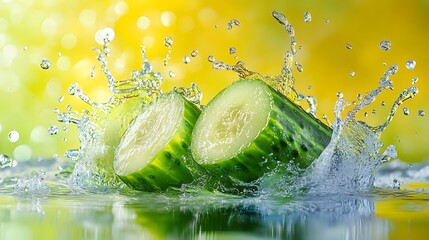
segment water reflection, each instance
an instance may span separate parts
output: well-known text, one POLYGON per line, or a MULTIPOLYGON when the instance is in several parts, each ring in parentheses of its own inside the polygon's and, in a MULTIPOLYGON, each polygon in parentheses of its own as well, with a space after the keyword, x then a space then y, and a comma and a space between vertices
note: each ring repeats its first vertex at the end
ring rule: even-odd
POLYGON ((389 222, 374 216, 374 201, 372 197, 343 196, 307 196, 297 199, 244 198, 209 194, 157 194, 137 193, 129 195, 117 194, 73 194, 68 196, 32 197, 17 197, 13 195, 2 195, 0 209, 0 239, 131 239, 388 239, 389 222))

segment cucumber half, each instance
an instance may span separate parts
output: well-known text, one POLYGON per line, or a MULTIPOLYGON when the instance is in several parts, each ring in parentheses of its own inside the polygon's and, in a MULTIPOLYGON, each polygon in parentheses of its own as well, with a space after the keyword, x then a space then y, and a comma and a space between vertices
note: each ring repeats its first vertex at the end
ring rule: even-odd
POLYGON ((191 133, 194 125, 201 111, 193 104, 184 99, 179 93, 173 91, 160 96, 154 101, 139 115, 135 119, 127 129, 115 151, 113 166, 115 172, 123 182, 133 189, 147 191, 154 191, 167 189, 169 187, 181 187, 182 184, 192 182, 194 178, 192 172, 186 165, 192 165, 192 159, 189 148, 191 139, 191 133))
POLYGON ((194 160, 214 174, 230 176, 234 181, 249 182, 256 180, 279 165, 280 162, 297 164, 299 168, 303 169, 309 166, 313 160, 317 158, 328 144, 331 138, 332 130, 327 126, 260 80, 254 79, 237 81, 219 93, 204 109, 196 123, 192 135, 191 150, 194 160))

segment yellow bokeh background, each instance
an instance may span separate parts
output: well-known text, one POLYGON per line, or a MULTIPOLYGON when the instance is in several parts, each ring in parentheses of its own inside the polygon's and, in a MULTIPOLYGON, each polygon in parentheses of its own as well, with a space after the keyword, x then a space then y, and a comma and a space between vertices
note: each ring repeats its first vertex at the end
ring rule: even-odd
POLYGON ((429 156, 426 140, 429 129, 428 116, 418 117, 418 110, 429 111, 427 100, 429 55, 428 48, 429 1, 372 1, 368 0, 342 1, 338 0, 316 1, 159 1, 126 1, 2 0, 0 10, 0 152, 21 160, 57 155, 61 157, 66 149, 79 147, 76 128, 69 125, 67 132, 62 129, 63 125, 56 121, 54 108, 64 112, 69 104, 76 110, 86 107, 80 100, 67 94, 67 88, 75 81, 95 101, 106 101, 110 93, 92 48, 99 47, 95 37, 99 30, 109 28, 114 30, 109 67, 116 79, 128 78, 132 69, 139 69, 141 62, 140 45, 146 45, 147 55, 155 70, 164 74, 164 92, 175 86, 188 86, 194 81, 204 93, 203 103, 207 103, 214 95, 238 77, 232 72, 213 70, 207 59, 209 55, 233 65, 237 60, 227 51, 231 47, 236 47, 238 59, 245 62, 251 70, 274 75, 281 71, 283 53, 289 48, 287 32, 270 16, 273 9, 283 12, 295 28, 297 43, 302 47, 295 59, 305 67, 303 72, 295 72, 297 90, 303 94, 316 96, 318 103, 318 118, 325 114, 331 119, 337 92, 343 92, 347 101, 355 101, 358 93, 364 93, 376 87, 379 79, 388 66, 398 63, 399 71, 393 78, 395 91, 382 94, 373 105, 364 110, 370 113, 365 117, 361 114, 360 118, 373 125, 382 123, 387 116, 389 107, 403 89, 410 86, 412 77, 418 77, 420 94, 411 101, 404 104, 410 111, 410 116, 403 115, 401 106, 396 117, 382 136, 384 144, 396 144, 400 159, 407 161, 421 161, 429 156), (163 42, 165 36, 172 36, 174 43, 170 62, 165 68, 162 63, 167 51, 163 42), (183 64, 183 58, 196 49, 199 55, 188 64, 183 64), (384 39, 392 42, 391 50, 383 52, 378 45, 384 39), (17 142, 10 142, 7 135, 13 130, 19 131, 20 137, 17 142), (418 63, 413 71, 405 69, 405 62, 412 58, 418 63), (51 67, 45 71, 39 65, 44 58, 51 60, 51 67), (51 136, 47 133, 50 125, 59 126, 59 134, 51 136), (233 19, 240 20, 240 25, 228 30, 227 23, 233 19), (312 22, 304 22, 304 11, 311 12, 312 22), (175 71, 176 77, 168 77, 168 71, 175 71), (90 76, 94 65, 95 78, 90 76), (352 70, 356 73, 354 77, 348 76, 352 70), (384 107, 379 103, 383 100, 388 104, 384 107), (352 45, 352 49, 345 48, 348 43, 352 45), (57 100, 64 95, 63 103, 57 100), (371 113, 374 108, 377 114, 371 113))

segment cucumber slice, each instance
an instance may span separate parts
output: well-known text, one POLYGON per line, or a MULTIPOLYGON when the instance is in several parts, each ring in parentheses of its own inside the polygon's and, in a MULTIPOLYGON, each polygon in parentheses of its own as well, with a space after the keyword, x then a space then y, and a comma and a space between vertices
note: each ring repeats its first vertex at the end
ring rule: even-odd
POLYGON ((201 111, 193 104, 184 99, 178 92, 170 92, 159 97, 148 106, 134 121, 128 128, 115 151, 115 158, 113 164, 114 171, 124 183, 136 190, 150 191, 163 190, 169 187, 181 187, 182 184, 192 182, 194 178, 192 172, 186 165, 192 165, 192 159, 189 148, 191 139, 190 136, 194 125, 201 111))
POLYGON ((260 80, 254 79, 237 81, 219 93, 204 109, 196 123, 192 135, 191 150, 194 160, 213 173, 220 175, 227 175, 235 181, 246 182, 254 181, 273 169, 281 162, 287 163, 292 162, 302 169, 308 167, 313 160, 317 158, 328 144, 331 138, 332 130, 327 126, 260 80))

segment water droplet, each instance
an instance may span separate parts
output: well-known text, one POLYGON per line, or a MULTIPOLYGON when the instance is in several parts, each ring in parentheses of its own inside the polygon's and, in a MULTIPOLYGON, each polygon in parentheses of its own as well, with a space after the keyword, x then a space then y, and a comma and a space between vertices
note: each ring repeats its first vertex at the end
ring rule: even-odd
POLYGON ((58 108, 54 108, 53 111, 54 113, 58 114, 60 112, 58 108))
POLYGON ((391 46, 391 42, 387 40, 384 40, 380 42, 380 48, 385 51, 390 50, 391 46))
POLYGON ((167 47, 171 47, 173 44, 173 39, 169 36, 168 36, 164 38, 164 46, 167 47))
POLYGON ((43 58, 40 64, 40 67, 45 70, 49 69, 51 65, 51 63, 48 59, 44 58, 44 60, 43 58))
POLYGON ((62 141, 66 142, 68 140, 65 136, 64 138, 63 136, 62 141))
POLYGON ((299 50, 302 50, 303 48, 303 46, 301 44, 299 47, 299 50))
POLYGON ((51 135, 57 135, 58 133, 58 127, 56 126, 50 126, 48 129, 48 133, 51 135))
POLYGON ((331 21, 329 19, 325 19, 325 23, 329 23, 331 21))
POLYGON ((306 22, 310 22, 312 19, 312 17, 310 13, 306 11, 304 14, 304 21, 306 22))
POLYGON ((0 154, 0 169, 2 169, 8 167, 15 167, 17 164, 17 162, 13 159, 6 155, 2 154, 0 154))
POLYGON ((399 68, 398 65, 394 64, 395 65, 390 66, 386 72, 384 74, 385 77, 388 77, 397 73, 399 68))
POLYGON ((385 106, 386 105, 385 101, 381 101, 381 106, 385 106))
POLYGON ((59 52, 58 51, 57 56, 61 57, 63 55, 61 54, 63 53, 59 52))
POLYGON ((350 77, 354 77, 355 76, 355 72, 353 71, 352 70, 349 74, 350 77))
POLYGON ((398 179, 393 179, 393 189, 395 189, 399 190, 401 185, 400 181, 396 180, 398 179))
POLYGON ((196 57, 198 54, 198 50, 195 50, 191 51, 191 55, 190 53, 191 57, 196 57))
POLYGON ((418 112, 418 116, 422 116, 421 117, 425 116, 425 112, 423 110, 419 110, 418 112))
POLYGON ((296 62, 295 61, 295 65, 298 72, 302 72, 304 70, 302 65, 296 62))
POLYGON ((230 47, 229 50, 229 54, 235 54, 236 52, 236 48, 234 47, 230 47))
POLYGON ((76 93, 77 88, 78 86, 77 82, 73 82, 75 83, 72 83, 68 89, 68 94, 71 95, 75 95, 76 93))
POLYGON ((348 49, 352 49, 352 45, 348 43, 346 45, 347 50, 348 49))
POLYGON ((9 132, 8 137, 9 141, 12 142, 17 142, 19 139, 20 135, 18 131, 14 130, 13 130, 9 132))
POLYGON ((404 106, 403 111, 404 115, 409 115, 409 109, 405 107, 404 106))
POLYGON ((188 64, 191 60, 189 56, 185 56, 183 59, 183 62, 186 64, 188 64))
POLYGON ((287 19, 284 14, 281 13, 276 11, 274 11, 273 10, 272 15, 279 23, 283 25, 287 25, 288 23, 287 19))
POLYGON ((363 95, 359 93, 358 95, 357 93, 357 99, 360 100, 362 99, 363 95))
POLYGON ((208 55, 208 61, 210 62, 214 62, 215 60, 214 56, 210 55, 209 57, 208 55))
POLYGON ((64 98, 64 96, 60 96, 58 99, 58 102, 63 102, 64 98))
POLYGON ((227 25, 227 29, 230 30, 232 29, 234 25, 236 26, 240 26, 240 24, 239 20, 235 19, 232 19, 232 21, 231 19, 227 25))
POLYGON ((64 156, 74 161, 78 160, 79 159, 79 155, 80 153, 78 149, 71 149, 67 150, 64 154, 64 156))
POLYGON ((336 95, 338 98, 343 98, 343 93, 341 92, 337 92, 336 95))
POLYGON ((24 46, 23 49, 24 51, 28 50, 28 46, 24 46))
POLYGON ((416 65, 416 61, 414 60, 408 60, 406 63, 406 68, 410 70, 413 70, 414 69, 416 65))
POLYGON ((366 113, 365 111, 364 116, 367 117, 368 115, 367 111, 366 113))
POLYGON ((374 108, 372 111, 372 114, 376 114, 376 110, 374 108))
POLYGON ((62 127, 63 131, 67 131, 68 129, 69 128, 65 125, 62 127))
POLYGON ((67 105, 66 109, 69 111, 73 110, 72 109, 72 106, 71 105, 67 105))
POLYGON ((415 84, 418 82, 418 79, 419 81, 418 77, 413 77, 412 80, 413 81, 410 83, 415 84))
POLYGON ((93 78, 95 77, 95 66, 92 66, 92 69, 90 73, 90 77, 93 78))
POLYGON ((173 71, 169 71, 169 77, 173 78, 174 76, 175 78, 176 73, 173 71))

